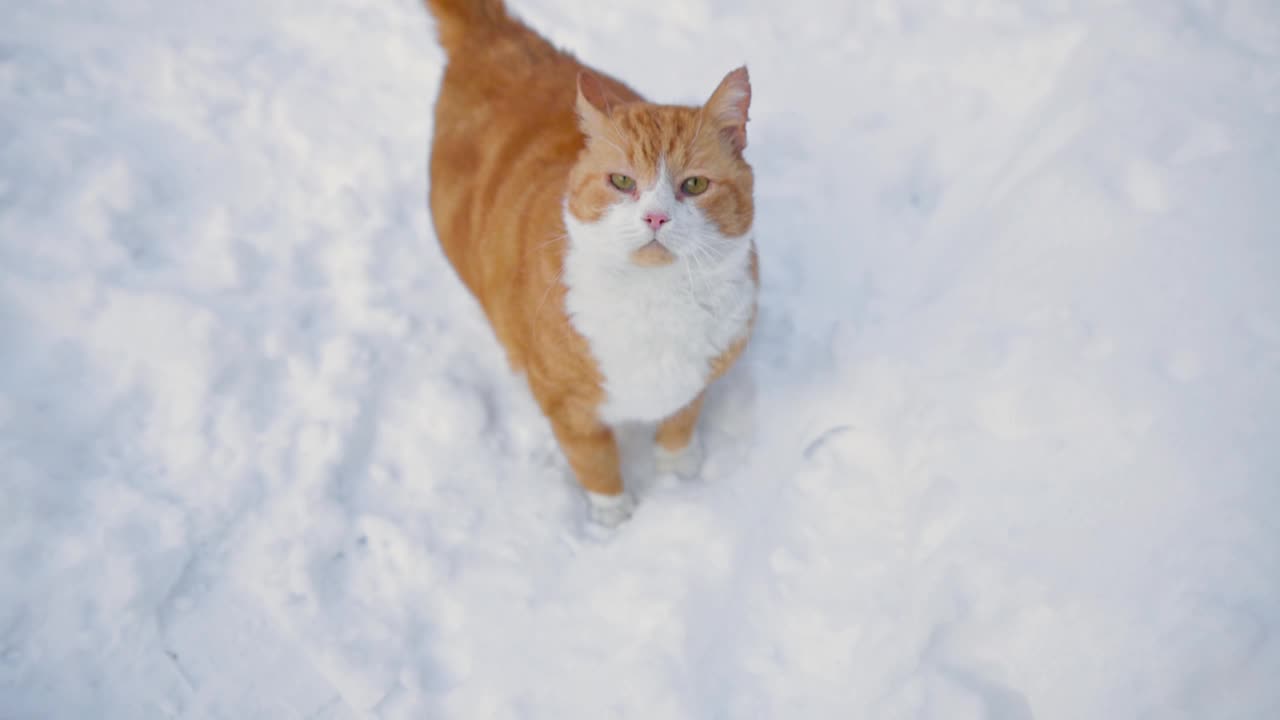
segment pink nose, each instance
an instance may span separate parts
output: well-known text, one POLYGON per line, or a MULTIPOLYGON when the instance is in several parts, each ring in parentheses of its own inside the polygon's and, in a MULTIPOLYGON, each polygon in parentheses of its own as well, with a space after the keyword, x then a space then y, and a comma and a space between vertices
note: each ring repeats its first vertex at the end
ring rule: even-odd
POLYGON ((670 217, 666 214, 659 211, 649 211, 643 217, 644 221, 653 229, 656 230, 669 221, 670 217))

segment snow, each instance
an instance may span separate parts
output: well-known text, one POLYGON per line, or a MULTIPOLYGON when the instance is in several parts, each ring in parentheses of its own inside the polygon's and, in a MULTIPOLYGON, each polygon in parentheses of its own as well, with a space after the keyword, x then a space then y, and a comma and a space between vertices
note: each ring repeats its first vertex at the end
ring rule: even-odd
POLYGON ((417 1, 73 2, 7 2, 0 38, 0 718, 992 718, 1280 718, 1280 152, 1280 9, 1271 0, 790 2, 509 0, 519 14, 582 57, 663 101, 701 101, 725 72, 746 60, 755 85, 748 155, 756 167, 763 288, 757 336, 739 366, 714 389, 702 427, 708 459, 700 482, 649 482, 641 431, 628 438, 629 473, 641 499, 635 517, 613 534, 592 533, 547 426, 436 246, 425 206, 430 111, 443 59, 417 1))

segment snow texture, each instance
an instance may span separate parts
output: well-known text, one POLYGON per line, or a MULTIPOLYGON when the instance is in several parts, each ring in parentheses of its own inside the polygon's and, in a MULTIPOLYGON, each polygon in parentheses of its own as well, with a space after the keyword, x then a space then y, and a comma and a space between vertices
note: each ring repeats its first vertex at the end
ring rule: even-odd
POLYGON ((5 1, 0 44, 0 718, 554 718, 1262 719, 1280 717, 1280 11, 1274 0, 616 0, 510 0, 536 28, 655 99, 700 102, 726 71, 746 60, 755 84, 748 155, 758 171, 758 231, 764 279, 757 335, 739 366, 714 388, 701 429, 708 458, 700 481, 655 478, 639 432, 627 438, 637 514, 613 534, 593 533, 546 424, 435 243, 425 205, 431 110, 443 61, 430 19, 415 0, 5 1))

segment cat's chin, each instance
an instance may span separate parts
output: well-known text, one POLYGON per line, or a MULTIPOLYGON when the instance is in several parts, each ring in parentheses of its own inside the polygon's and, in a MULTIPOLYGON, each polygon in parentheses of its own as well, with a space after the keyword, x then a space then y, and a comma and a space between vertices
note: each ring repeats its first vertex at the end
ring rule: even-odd
POLYGON ((661 267, 669 265, 675 262, 676 256, 655 238, 631 253, 631 259, 634 264, 643 267, 661 267))

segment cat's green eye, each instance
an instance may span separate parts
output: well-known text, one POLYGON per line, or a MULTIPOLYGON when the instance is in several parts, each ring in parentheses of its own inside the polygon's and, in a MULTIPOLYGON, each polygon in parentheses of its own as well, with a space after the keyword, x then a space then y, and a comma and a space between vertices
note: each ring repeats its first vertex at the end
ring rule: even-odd
POLYGON ((616 173, 610 175, 610 183, 617 189, 624 192, 630 192, 635 188, 636 184, 635 180, 628 176, 616 173))
POLYGON ((682 190, 685 194, 693 196, 698 195, 706 191, 709 185, 709 181, 706 177, 698 176, 694 176, 684 180, 681 186, 682 190))

